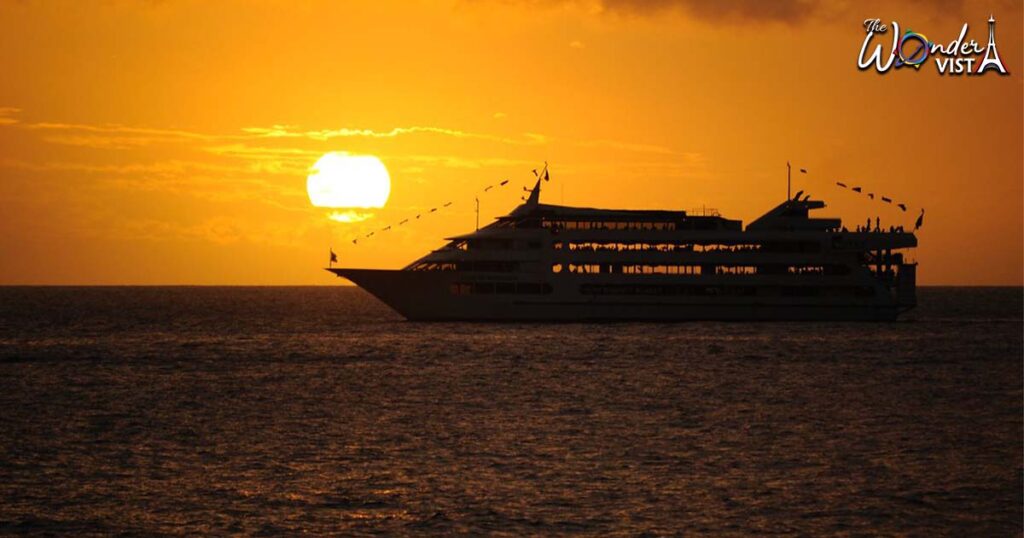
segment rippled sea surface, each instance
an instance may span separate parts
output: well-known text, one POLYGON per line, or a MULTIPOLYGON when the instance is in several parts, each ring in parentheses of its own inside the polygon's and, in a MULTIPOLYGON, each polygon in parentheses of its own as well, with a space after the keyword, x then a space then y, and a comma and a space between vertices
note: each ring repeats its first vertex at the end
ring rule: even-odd
POLYGON ((1024 422, 1021 288, 924 288, 910 319, 896 323, 448 324, 405 322, 360 290, 349 288, 154 288, 0 288, 0 532, 48 534, 296 534, 333 535, 456 534, 549 535, 802 534, 1021 535, 1024 422))

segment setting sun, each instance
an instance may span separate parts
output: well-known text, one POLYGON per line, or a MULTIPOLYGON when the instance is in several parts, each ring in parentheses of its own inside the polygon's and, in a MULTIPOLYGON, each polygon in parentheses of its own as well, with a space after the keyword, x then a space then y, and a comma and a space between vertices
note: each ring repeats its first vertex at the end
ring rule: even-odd
POLYGON ((322 156, 311 169, 307 182, 307 190, 311 203, 317 207, 340 208, 379 208, 384 206, 390 193, 390 179, 387 169, 376 156, 353 156, 332 151, 322 156))

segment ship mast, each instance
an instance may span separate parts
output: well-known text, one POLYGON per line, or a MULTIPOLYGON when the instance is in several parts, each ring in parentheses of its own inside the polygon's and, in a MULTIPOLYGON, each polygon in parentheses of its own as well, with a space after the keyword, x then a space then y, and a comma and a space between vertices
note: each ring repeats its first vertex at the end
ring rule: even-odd
POLYGON ((789 161, 787 161, 787 201, 791 199, 791 165, 789 161))

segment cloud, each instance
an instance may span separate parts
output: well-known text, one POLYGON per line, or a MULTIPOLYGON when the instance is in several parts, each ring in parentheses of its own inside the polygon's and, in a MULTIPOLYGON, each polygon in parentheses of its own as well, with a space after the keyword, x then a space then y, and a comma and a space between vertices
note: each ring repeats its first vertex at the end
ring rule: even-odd
POLYGON ((99 134, 138 135, 152 139, 165 141, 179 139, 204 140, 217 140, 236 137, 208 134, 182 130, 131 127, 117 124, 107 124, 101 125, 69 123, 39 122, 41 123, 25 124, 23 127, 34 130, 59 131, 75 131, 99 134))
POLYGON ((570 48, 579 49, 583 49, 585 48, 585 44, 580 41, 576 40, 569 42, 569 46, 570 48))
POLYGON ((20 112, 20 108, 8 107, 0 107, 0 125, 11 125, 19 122, 18 120, 12 117, 20 112))
POLYGON ((111 232, 116 236, 136 240, 165 241, 198 241, 224 245, 236 243, 247 243, 257 245, 287 247, 304 245, 310 232, 322 226, 320 219, 308 219, 300 223, 286 222, 255 221, 234 216, 224 215, 214 215, 192 223, 185 223, 148 218, 144 219, 120 219, 112 224, 111 232))
POLYGON ((485 140, 509 144, 533 144, 538 143, 531 138, 521 139, 437 127, 425 126, 396 127, 386 131, 377 131, 370 129, 360 129, 346 128, 301 131, 295 130, 290 126, 276 125, 269 128, 259 127, 242 128, 244 132, 264 138, 303 138, 321 141, 325 141, 337 138, 356 137, 379 138, 393 138, 398 136, 422 133, 443 135, 456 138, 485 140))
POLYGON ((536 167, 537 161, 521 160, 496 157, 476 158, 466 158, 450 155, 419 155, 404 154, 387 157, 387 161, 404 161, 460 169, 474 169, 517 166, 525 167, 529 166, 536 167))
POLYGON ((728 0, 718 1, 696 0, 601 0, 601 6, 609 11, 642 14, 651 14, 666 10, 679 9, 697 18, 707 20, 735 22, 779 22, 792 23, 801 21, 815 10, 815 5, 808 0, 728 0))
MULTIPOLYGON (((873 12, 890 11, 894 8, 892 3, 879 0, 826 2, 810 0, 506 0, 529 7, 577 7, 590 14, 599 15, 603 14, 651 17, 677 12, 703 22, 722 26, 731 25, 774 23, 797 25, 810 21, 845 19, 851 17, 863 19, 873 12)), ((960 18, 965 14, 968 2, 964 0, 907 0, 910 5, 899 8, 911 10, 921 18, 960 18)), ((1018 11, 1021 2, 1012 0, 992 0, 977 11, 987 13, 992 9, 1018 11)))

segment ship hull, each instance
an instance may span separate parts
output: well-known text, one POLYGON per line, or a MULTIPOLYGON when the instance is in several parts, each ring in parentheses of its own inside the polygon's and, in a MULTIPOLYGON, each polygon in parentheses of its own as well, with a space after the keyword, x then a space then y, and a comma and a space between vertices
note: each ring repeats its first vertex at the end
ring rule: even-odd
POLYGON ((777 297, 713 295, 625 296, 580 293, 581 283, 578 278, 550 279, 542 283, 529 282, 526 286, 532 291, 543 285, 543 293, 512 293, 458 294, 459 283, 474 279, 486 283, 486 277, 469 276, 455 272, 428 272, 331 268, 330 271, 353 282, 379 299, 407 319, 418 321, 533 321, 556 322, 602 321, 891 321, 913 305, 899 303, 886 294, 862 298, 777 297))

